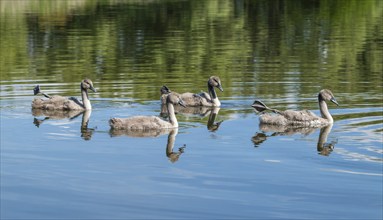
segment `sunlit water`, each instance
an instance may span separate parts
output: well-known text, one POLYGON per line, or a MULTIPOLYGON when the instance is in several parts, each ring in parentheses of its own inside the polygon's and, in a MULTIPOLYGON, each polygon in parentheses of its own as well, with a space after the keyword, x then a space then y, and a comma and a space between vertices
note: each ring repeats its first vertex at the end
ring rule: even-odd
MULTIPOLYGON (((334 53, 348 53, 352 48, 333 48, 332 42, 348 45, 347 41, 354 33, 343 32, 341 36, 308 36, 311 32, 282 40, 296 46, 298 52, 288 46, 269 46, 276 39, 262 36, 278 36, 281 27, 266 26, 249 12, 271 7, 272 3, 237 7, 242 4, 217 6, 215 1, 207 1, 206 5, 187 5, 195 14, 172 15, 158 22, 167 30, 165 34, 152 23, 152 8, 179 10, 185 3, 166 3, 155 5, 101 4, 89 11, 78 2, 78 13, 72 12, 70 21, 60 21, 61 16, 49 23, 38 13, 27 12, 27 28, 16 31, 9 27, 2 27, 2 32, 15 31, 17 37, 29 31, 29 39, 21 51, 28 51, 28 58, 15 59, 9 49, 19 47, 7 38, 2 49, 4 67, 1 73, 1 218, 72 219, 139 219, 199 218, 206 219, 275 218, 298 219, 382 219, 383 137, 382 75, 378 64, 366 65, 362 59, 348 66, 337 65, 334 53), (218 92, 222 105, 220 109, 215 109, 215 119, 211 109, 185 109, 176 114, 180 125, 178 130, 141 134, 113 133, 107 122, 112 117, 128 117, 136 115, 161 115, 159 88, 164 84, 179 92, 206 90, 207 77, 213 74, 220 75, 225 92, 218 92), (316 94, 323 87, 332 89, 340 106, 328 104, 335 121, 328 130, 320 129, 288 130, 260 127, 258 116, 250 106, 255 99, 261 99, 270 106, 280 109, 309 109, 319 115, 316 94), (84 115, 76 113, 55 114, 31 112, 32 88, 38 83, 45 93, 80 97, 79 82, 84 77, 91 77, 98 92, 90 94, 93 108, 88 124, 84 124, 84 115), (237 37, 225 32, 226 14, 238 27, 243 16, 244 27, 237 37), (181 16, 183 23, 188 15, 195 26, 174 23, 172 16, 181 16), (316 51, 308 50, 306 59, 297 54, 308 46, 322 50, 319 57, 316 51), (135 26, 124 26, 125 22, 132 22, 128 19, 137 18, 135 26), (211 22, 201 19, 205 9, 211 22), (254 37, 243 39, 252 29, 254 37), (240 44, 253 45, 244 51, 240 44), (207 29, 217 33, 205 36, 207 29), (34 21, 41 26, 35 31, 34 21), (87 18, 98 14, 97 20, 87 18), (319 44, 308 42, 316 38, 319 44), (320 138, 327 134, 322 144, 320 138), (74 48, 81 48, 73 55, 74 48), (262 51, 266 44, 269 50, 262 51), (216 42, 211 46, 205 42, 216 42)), ((367 32, 360 50, 382 55, 382 41, 379 48, 370 45, 377 40, 367 32), (368 50, 366 44, 374 48, 368 50)), ((281 18, 280 22, 287 24, 292 21, 287 18, 281 18)), ((296 21, 297 29, 307 24, 296 21)), ((8 18, 17 23, 18 16, 8 18)), ((374 16, 383 16, 380 9, 374 16)), ((310 19, 318 19, 314 13, 310 19)))

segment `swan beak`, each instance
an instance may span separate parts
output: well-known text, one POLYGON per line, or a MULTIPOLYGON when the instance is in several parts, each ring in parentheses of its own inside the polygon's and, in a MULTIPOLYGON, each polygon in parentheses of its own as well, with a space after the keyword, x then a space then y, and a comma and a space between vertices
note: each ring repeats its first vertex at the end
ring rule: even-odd
POLYGON ((331 98, 330 101, 332 102, 338 106, 339 106, 338 102, 334 99, 336 98, 331 98))
POLYGON ((223 92, 223 89, 221 85, 220 84, 216 87, 222 92, 223 92))
POLYGON ((180 105, 185 108, 186 108, 186 106, 184 102, 182 102, 184 101, 180 99, 178 103, 180 105))
POLYGON ((93 91, 93 92, 97 92, 97 91, 92 85, 89 89, 93 91))

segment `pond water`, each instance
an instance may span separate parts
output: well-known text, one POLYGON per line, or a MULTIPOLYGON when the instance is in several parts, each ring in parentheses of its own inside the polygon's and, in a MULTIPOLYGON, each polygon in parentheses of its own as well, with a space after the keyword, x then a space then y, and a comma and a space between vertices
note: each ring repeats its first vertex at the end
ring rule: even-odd
POLYGON ((1 219, 187 219, 276 219, 382 219, 383 193, 383 63, 383 5, 381 1, 212 1, 0 1, 1 121, 1 219), (109 118, 142 115, 161 115, 160 88, 164 84, 177 93, 207 91, 206 82, 210 75, 220 76, 224 92, 217 92, 222 104, 220 108, 189 108, 177 111, 178 129, 146 133, 112 132, 108 124, 109 118), (333 126, 317 129, 296 129, 259 126, 259 117, 250 106, 257 98, 277 109, 308 109, 319 115, 317 95, 322 88, 331 89, 340 105, 328 104, 335 121, 333 126), (89 77, 98 91, 89 93, 93 108, 92 112, 31 112, 34 86, 38 84, 48 94, 80 97, 80 80, 89 77))

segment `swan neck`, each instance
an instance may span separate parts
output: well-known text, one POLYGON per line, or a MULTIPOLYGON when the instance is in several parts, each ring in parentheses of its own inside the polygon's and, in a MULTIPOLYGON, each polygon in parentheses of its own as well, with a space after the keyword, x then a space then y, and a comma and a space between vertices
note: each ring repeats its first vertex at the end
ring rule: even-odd
POLYGON ((81 92, 83 105, 86 110, 88 110, 92 109, 88 94, 87 90, 82 88, 81 86, 81 92))
POLYGON ((173 104, 169 103, 167 103, 168 113, 169 117, 169 121, 172 125, 174 127, 178 127, 178 122, 175 115, 175 112, 173 104))
POLYGON ((328 109, 328 107, 325 101, 320 99, 319 100, 319 105, 320 111, 322 118, 326 119, 329 123, 333 123, 333 119, 328 109))
POLYGON ((219 100, 215 90, 213 86, 211 86, 208 82, 208 91, 210 95, 212 103, 213 103, 213 106, 220 106, 221 104, 219 100))

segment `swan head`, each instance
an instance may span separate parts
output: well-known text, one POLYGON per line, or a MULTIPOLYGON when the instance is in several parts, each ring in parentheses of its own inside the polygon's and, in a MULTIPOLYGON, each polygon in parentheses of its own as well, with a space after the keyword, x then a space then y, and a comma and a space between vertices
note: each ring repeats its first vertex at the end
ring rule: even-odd
POLYGON ((181 96, 177 93, 173 92, 169 94, 167 98, 167 103, 169 103, 174 105, 178 104, 182 106, 182 107, 186 107, 185 103, 184 102, 181 98, 181 96))
POLYGON ((323 89, 319 92, 318 96, 318 100, 321 101, 330 101, 337 105, 338 107, 339 105, 331 91, 327 89, 323 89))
POLYGON ((211 76, 208 81, 208 85, 214 87, 218 88, 222 93, 223 91, 223 90, 221 82, 219 77, 217 76, 211 76))
POLYGON ((97 91, 93 86, 93 84, 91 80, 89 79, 84 79, 81 83, 81 87, 82 89, 87 90, 89 89, 93 91, 93 92, 97 92, 97 91))

